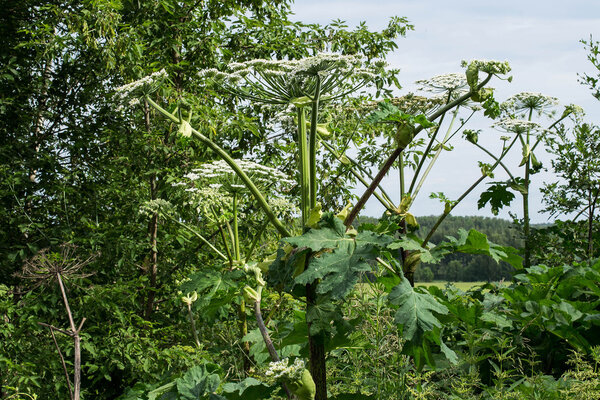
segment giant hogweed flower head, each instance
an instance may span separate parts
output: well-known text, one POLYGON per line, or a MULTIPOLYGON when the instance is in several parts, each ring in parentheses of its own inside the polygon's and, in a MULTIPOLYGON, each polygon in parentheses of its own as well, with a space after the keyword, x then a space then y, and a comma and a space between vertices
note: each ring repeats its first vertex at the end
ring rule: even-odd
POLYGON ((573 104, 568 104, 570 105, 565 106, 565 108, 562 115, 564 117, 571 115, 574 120, 580 120, 585 114, 585 112, 583 108, 577 105, 573 104))
MULTIPOLYGON (((189 173, 185 177, 191 180, 201 180, 205 182, 211 181, 215 185, 231 186, 235 189, 244 189, 243 185, 241 186, 237 183, 231 183, 233 178, 237 176, 231 167, 224 160, 219 160, 203 164, 199 167, 194 169, 189 173)), ((250 176, 256 184, 264 185, 275 186, 281 189, 288 185, 292 185, 294 182, 288 178, 286 174, 274 168, 269 167, 247 160, 238 159, 234 161, 240 166, 240 168, 250 176)))
POLYGON ((362 57, 354 55, 346 55, 322 53, 315 56, 296 60, 268 60, 260 59, 239 63, 232 63, 229 67, 230 72, 223 72, 213 69, 200 71, 199 76, 221 85, 228 91, 240 97, 264 103, 277 104, 299 103, 304 97, 309 101, 317 95, 317 87, 320 95, 334 97, 359 88, 376 78, 376 73, 386 65, 383 61, 371 62, 370 67, 362 67, 365 63, 362 57))
POLYGON ((419 85, 421 90, 425 91, 438 93, 441 92, 450 92, 465 88, 467 85, 467 80, 464 74, 454 73, 448 73, 450 74, 437 75, 431 78, 417 81, 415 83, 419 85))
POLYGON ((117 111, 122 111, 127 103, 132 108, 140 103, 139 99, 143 96, 148 95, 156 91, 167 77, 168 77, 165 69, 161 69, 145 77, 117 88, 115 91, 113 99, 118 106, 117 111))
MULTIPOLYGON (((479 83, 479 71, 484 72, 490 75, 504 75, 510 72, 511 68, 508 61, 487 60, 480 60, 477 59, 468 61, 464 60, 460 64, 466 68, 465 75, 469 86, 471 90, 475 90, 479 83)), ((512 77, 508 77, 509 83, 512 79, 512 77)))
POLYGON ((493 124, 492 127, 493 127, 506 132, 517 133, 517 134, 524 133, 530 131, 544 132, 545 131, 541 126, 541 125, 535 122, 521 119, 505 118, 493 124))
POLYGON ((282 360, 274 362, 270 362, 269 366, 265 374, 268 377, 277 380, 289 380, 293 381, 301 379, 303 371, 305 368, 305 363, 301 358, 296 358, 293 364, 289 365, 289 359, 287 358, 282 359, 282 360))
POLYGON ((558 99, 554 97, 544 95, 540 93, 526 92, 522 92, 508 98, 506 101, 501 104, 501 109, 508 113, 521 114, 525 114, 531 111, 535 111, 540 115, 547 112, 559 103, 558 99))

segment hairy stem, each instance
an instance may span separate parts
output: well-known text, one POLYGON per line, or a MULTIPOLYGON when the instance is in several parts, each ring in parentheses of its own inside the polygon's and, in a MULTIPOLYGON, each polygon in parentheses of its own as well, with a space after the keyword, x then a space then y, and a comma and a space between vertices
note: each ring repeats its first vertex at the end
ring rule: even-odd
MULTIPOLYGON (((252 194, 267 216, 270 221, 281 235, 285 237, 291 236, 291 234, 277 217, 269 205, 260 191, 248 176, 239 166, 231 156, 215 143, 192 127, 191 131, 195 138, 196 138, 205 144, 230 166, 237 175, 252 194)), ((165 117, 174 122, 180 124, 181 122, 177 117, 164 109, 147 96, 146 99, 149 104, 165 117)))

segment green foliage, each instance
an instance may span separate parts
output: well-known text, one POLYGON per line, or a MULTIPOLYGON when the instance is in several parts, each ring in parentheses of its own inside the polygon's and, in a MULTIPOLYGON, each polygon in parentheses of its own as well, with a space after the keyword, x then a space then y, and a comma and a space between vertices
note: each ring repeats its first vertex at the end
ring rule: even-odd
POLYGON ((478 208, 481 209, 485 207, 488 202, 491 206, 491 210, 494 215, 498 215, 499 210, 505 207, 510 205, 515 196, 512 192, 508 191, 509 185, 503 182, 493 182, 486 191, 482 192, 478 201, 478 208))
POLYGON ((403 352, 414 357, 416 366, 418 370, 422 369, 425 363, 435 365, 430 346, 436 344, 440 345, 443 353, 453 363, 457 362, 456 354, 441 342, 441 331, 442 325, 437 316, 448 313, 448 309, 437 301, 432 295, 426 292, 422 293, 412 287, 406 278, 389 293, 389 302, 399 307, 395 315, 395 322, 402 327, 402 336, 405 340, 403 352))
MULTIPOLYGON (((369 262, 374 260, 377 254, 376 249, 389 243, 392 238, 367 231, 361 231, 356 236, 346 232, 346 228, 341 220, 331 213, 325 213, 316 228, 312 228, 302 235, 294 238, 285 238, 284 241, 294 246, 298 250, 293 252, 284 263, 281 256, 269 269, 269 276, 273 285, 280 286, 283 280, 289 281, 293 277, 293 285, 305 285, 319 280, 316 292, 333 300, 344 299, 359 280, 361 274, 372 269, 369 262), (307 254, 305 249, 309 249, 312 253, 305 268, 303 263, 307 254), (289 276, 291 271, 300 271, 289 276), (281 278, 281 271, 287 271, 281 278)), ((280 250, 277 254, 283 256, 284 252, 280 250)))

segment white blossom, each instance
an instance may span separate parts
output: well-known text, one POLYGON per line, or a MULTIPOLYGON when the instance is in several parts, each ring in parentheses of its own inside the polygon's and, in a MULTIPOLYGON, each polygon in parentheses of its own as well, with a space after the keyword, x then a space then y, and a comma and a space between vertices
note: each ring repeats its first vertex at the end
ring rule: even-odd
POLYGON ((470 67, 475 68, 480 71, 486 72, 490 74, 505 74, 511 71, 511 68, 508 61, 489 60, 481 59, 474 59, 469 61, 464 60, 460 63, 464 67, 470 67))
POLYGON ((523 113, 531 111, 535 111, 541 114, 559 103, 558 99, 554 97, 544 95, 540 93, 526 92, 522 92, 508 98, 506 101, 501 104, 501 108, 506 112, 523 113))
POLYGON ((124 85, 119 87, 115 91, 116 95, 122 98, 128 97, 130 94, 134 93, 137 89, 146 87, 151 86, 156 83, 161 81, 168 76, 165 69, 155 72, 150 75, 133 82, 124 85))
POLYGON ((453 91, 467 86, 467 82, 466 78, 464 74, 454 73, 447 74, 439 75, 433 77, 429 79, 421 80, 414 82, 419 85, 420 85, 421 89, 427 91, 433 92, 446 91, 453 91))
POLYGON ((281 379, 295 381, 302 379, 302 374, 305 368, 305 363, 302 359, 296 358, 293 364, 289 365, 289 358, 285 358, 281 360, 276 362, 270 362, 269 367, 265 373, 266 376, 275 379, 281 379))
POLYGON ((529 131, 543 131, 543 129, 538 123, 531 121, 520 119, 505 118, 493 124, 492 127, 498 128, 505 131, 510 132, 517 133, 521 133, 529 131))
MULTIPOLYGON (((292 180, 288 179, 287 175, 276 169, 246 160, 239 159, 234 162, 246 173, 252 176, 253 181, 260 183, 272 183, 276 181, 282 185, 295 183, 292 180)), ((209 163, 205 163, 184 176, 191 180, 199 180, 215 178, 222 178, 226 179, 235 176, 233 169, 223 160, 220 160, 209 163)), ((236 187, 241 185, 235 183, 236 187)))
POLYGON ((321 95, 334 95, 342 91, 348 81, 359 87, 375 79, 377 71, 385 67, 385 62, 377 60, 365 66, 365 61, 361 56, 326 53, 321 53, 317 55, 297 60, 270 60, 258 59, 229 65, 229 72, 220 72, 213 69, 205 70, 198 72, 200 77, 220 84, 229 91, 246 98, 273 104, 288 104, 295 99, 302 98, 308 95, 313 95, 316 88, 316 77, 321 81, 320 91, 321 95))
POLYGON ((141 215, 150 216, 156 213, 167 213, 173 209, 173 205, 169 201, 162 199, 153 199, 155 200, 150 200, 142 204, 139 211, 141 215))

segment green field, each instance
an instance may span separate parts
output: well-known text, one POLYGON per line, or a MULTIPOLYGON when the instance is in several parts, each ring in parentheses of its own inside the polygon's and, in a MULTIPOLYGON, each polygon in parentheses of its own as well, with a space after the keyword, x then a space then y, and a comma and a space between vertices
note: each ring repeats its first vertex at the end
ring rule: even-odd
POLYGON ((441 288, 443 288, 449 283, 464 291, 471 289, 473 287, 482 285, 488 282, 482 282, 484 281, 470 282, 459 282, 437 281, 432 282, 418 282, 414 284, 417 286, 426 286, 424 287, 435 286, 441 288))

